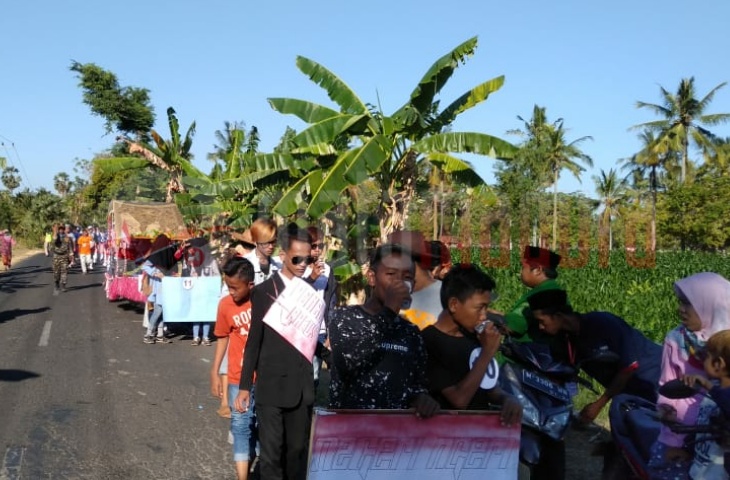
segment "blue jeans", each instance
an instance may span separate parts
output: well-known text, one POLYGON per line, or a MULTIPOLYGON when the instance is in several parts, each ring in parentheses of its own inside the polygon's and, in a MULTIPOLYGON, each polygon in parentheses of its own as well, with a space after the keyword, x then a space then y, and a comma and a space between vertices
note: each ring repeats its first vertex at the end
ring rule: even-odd
MULTIPOLYGON (((210 333, 211 323, 202 323, 203 329, 203 338, 210 338, 210 333)), ((200 338, 200 329, 201 323, 194 323, 193 326, 193 337, 196 338, 200 338)))
POLYGON ((162 305, 154 302, 154 309, 148 321, 147 336, 155 336, 159 325, 162 319, 162 305))
POLYGON ((228 385, 228 393, 229 405, 231 409, 231 431, 234 441, 233 446, 234 458, 234 462, 250 462, 253 452, 259 453, 255 408, 254 393, 255 388, 252 387, 250 394, 249 407, 246 412, 241 413, 236 410, 234 406, 234 402, 239 392, 239 388, 238 384, 232 385, 228 385))

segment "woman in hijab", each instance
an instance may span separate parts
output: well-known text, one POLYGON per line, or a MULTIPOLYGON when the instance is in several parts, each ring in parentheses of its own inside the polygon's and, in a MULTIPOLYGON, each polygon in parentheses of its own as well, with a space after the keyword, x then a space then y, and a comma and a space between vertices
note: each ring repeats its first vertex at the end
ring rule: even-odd
MULTIPOLYGON (((674 291, 679 303, 678 311, 681 323, 665 337, 663 349, 660 385, 685 375, 703 375, 705 344, 712 335, 720 331, 730 329, 730 282, 719 274, 708 272, 702 272, 677 281, 674 285, 674 291)), ((692 454, 684 449, 684 435, 676 434, 663 425, 659 436, 652 448, 649 466, 651 479, 687 479, 692 454)), ((677 421, 687 425, 692 425, 696 423, 702 396, 698 395, 687 399, 669 399, 660 395, 657 408, 664 418, 677 421)))

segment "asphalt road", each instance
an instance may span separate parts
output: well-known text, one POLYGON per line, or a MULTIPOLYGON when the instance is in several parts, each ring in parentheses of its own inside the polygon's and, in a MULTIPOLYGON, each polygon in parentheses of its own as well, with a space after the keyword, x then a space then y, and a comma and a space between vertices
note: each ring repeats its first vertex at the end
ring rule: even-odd
POLYGON ((127 303, 109 303, 104 296, 102 271, 84 275, 76 268, 69 277, 69 291, 53 297, 51 260, 43 255, 37 255, 22 262, 9 272, 0 274, 0 480, 30 479, 220 479, 235 478, 230 446, 227 442, 228 421, 215 414, 220 402, 209 395, 208 372, 215 347, 190 346, 190 338, 179 335, 169 344, 144 345, 141 313, 127 303))

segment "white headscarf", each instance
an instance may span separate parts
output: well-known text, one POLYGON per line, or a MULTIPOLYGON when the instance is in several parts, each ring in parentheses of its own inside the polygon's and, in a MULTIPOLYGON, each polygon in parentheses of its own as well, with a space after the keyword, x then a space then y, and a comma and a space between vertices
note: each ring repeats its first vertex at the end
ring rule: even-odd
POLYGON ((730 329, 730 282, 719 274, 711 272, 702 272, 677 281, 674 285, 675 291, 678 295, 683 294, 690 303, 700 318, 702 326, 699 331, 694 332, 699 340, 706 341, 715 333, 724 330, 730 329))

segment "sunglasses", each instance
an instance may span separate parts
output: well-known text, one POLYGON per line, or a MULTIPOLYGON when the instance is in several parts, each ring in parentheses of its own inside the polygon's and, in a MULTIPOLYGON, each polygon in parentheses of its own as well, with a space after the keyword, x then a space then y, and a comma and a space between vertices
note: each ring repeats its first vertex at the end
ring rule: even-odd
POLYGON ((310 265, 316 261, 316 257, 310 256, 295 256, 291 258, 292 262, 294 265, 298 265, 304 263, 306 263, 306 265, 310 265))
POLYGON ((312 243, 311 246, 311 248, 316 250, 317 249, 323 249, 325 244, 323 243, 312 243))

